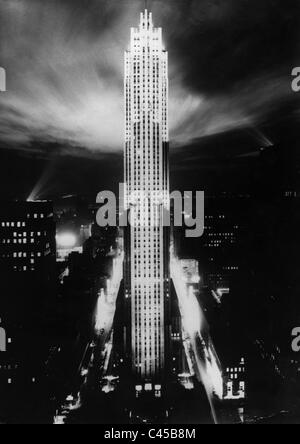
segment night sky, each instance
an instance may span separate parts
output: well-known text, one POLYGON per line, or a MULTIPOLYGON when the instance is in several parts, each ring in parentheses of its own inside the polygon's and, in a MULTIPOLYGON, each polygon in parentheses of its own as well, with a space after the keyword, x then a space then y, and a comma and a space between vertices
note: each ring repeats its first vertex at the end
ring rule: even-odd
MULTIPOLYGON (((129 28, 138 24, 140 11, 144 8, 145 1, 140 0, 0 0, 0 66, 6 68, 8 92, 0 94, 0 199, 26 197, 33 192, 37 198, 51 197, 66 193, 94 193, 105 187, 113 189, 122 178, 123 112, 123 53, 129 42, 129 28)), ((300 5, 298 0, 149 0, 148 4, 153 13, 155 26, 162 26, 165 45, 169 52, 170 84, 171 181, 175 187, 227 188, 234 182, 236 186, 251 186, 252 177, 246 173, 260 154, 261 148, 277 147, 299 149, 299 95, 291 91, 291 72, 293 67, 300 66, 300 5)))

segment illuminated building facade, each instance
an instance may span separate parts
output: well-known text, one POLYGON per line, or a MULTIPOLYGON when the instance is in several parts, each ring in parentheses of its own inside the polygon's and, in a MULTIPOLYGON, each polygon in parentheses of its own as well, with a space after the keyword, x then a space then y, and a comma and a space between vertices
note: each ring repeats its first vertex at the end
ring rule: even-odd
POLYGON ((246 210, 249 200, 247 196, 236 196, 224 193, 220 195, 206 198, 205 230, 204 235, 201 239, 201 246, 206 263, 205 270, 203 270, 204 278, 205 282, 208 287, 216 292, 218 298, 222 298, 223 295, 229 293, 232 286, 240 276, 241 272, 240 265, 242 253, 240 248, 241 240, 246 222, 240 214, 243 210, 246 215, 246 210))
POLYGON ((234 367, 227 367, 224 380, 224 400, 244 400, 246 397, 246 390, 245 371, 246 373, 245 365, 245 361, 243 357, 238 366, 234 367))
POLYGON ((6 273, 29 273, 40 272, 42 267, 44 270, 45 258, 49 258, 55 262, 55 228, 52 205, 46 202, 13 202, 11 203, 3 204, 0 210, 0 238, 1 250, 0 261, 1 269, 6 273))
POLYGON ((169 229, 163 227, 163 209, 169 209, 169 187, 168 154, 169 141, 168 126, 168 53, 163 49, 162 36, 162 29, 153 27, 152 14, 146 10, 141 14, 139 27, 131 30, 130 48, 125 54, 125 184, 125 207, 129 215, 131 222, 126 234, 125 283, 125 295, 128 313, 127 335, 126 339, 136 383, 137 394, 145 390, 149 392, 155 390, 155 394, 159 397, 166 370, 166 356, 168 345, 169 303, 170 299, 169 282, 169 229))
MULTIPOLYGON (((56 249, 55 240, 55 225, 52 204, 47 202, 2 202, 0 210, 0 243, 1 247, 0 260, 1 277, 0 282, 0 317, 2 321, 0 326, 5 330, 6 351, 0 354, 0 390, 2 394, 0 405, 0 414, 7 409, 7 402, 23 390, 33 390, 32 385, 37 386, 44 376, 42 366, 47 341, 40 339, 38 332, 39 324, 44 322, 48 314, 48 309, 52 301, 55 289, 55 253, 56 249)), ((45 329, 43 324, 43 333, 45 329)))

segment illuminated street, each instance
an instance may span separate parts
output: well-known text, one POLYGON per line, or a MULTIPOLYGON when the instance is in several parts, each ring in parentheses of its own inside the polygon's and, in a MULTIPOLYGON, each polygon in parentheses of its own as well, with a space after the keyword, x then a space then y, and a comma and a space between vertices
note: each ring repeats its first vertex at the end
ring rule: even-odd
MULTIPOLYGON (((86 408, 89 412, 94 409, 93 405, 99 405, 99 409, 106 403, 105 396, 113 394, 119 385, 119 377, 113 374, 113 363, 111 357, 113 342, 113 322, 115 314, 116 302, 122 277, 123 255, 120 251, 113 261, 113 271, 106 290, 102 289, 99 293, 95 315, 95 328, 94 340, 87 345, 80 369, 82 380, 81 388, 68 396, 62 407, 58 410, 54 420, 55 424, 80 422, 86 408)), ((178 291, 182 290, 179 297, 183 324, 183 345, 190 371, 187 375, 179 375, 183 381, 187 377, 186 389, 193 388, 189 386, 189 375, 194 376, 200 385, 204 387, 214 423, 218 423, 213 404, 214 397, 222 397, 222 377, 218 361, 212 345, 207 338, 204 342, 203 336, 206 332, 206 324, 195 295, 190 291, 188 298, 187 285, 179 263, 173 260, 173 278, 178 291)), ((206 405, 201 391, 196 391, 194 401, 197 405, 197 395, 200 409, 206 405)), ((206 409, 201 413, 205 416, 206 409)))
POLYGON ((82 377, 82 385, 78 393, 73 393, 66 399, 66 403, 58 410, 53 422, 56 424, 62 424, 67 423, 69 419, 69 415, 74 414, 84 406, 84 402, 88 402, 89 398, 91 392, 102 392, 106 394, 115 390, 115 384, 118 379, 109 374, 111 368, 111 357, 113 329, 112 331, 116 307, 116 303, 122 278, 123 254, 120 250, 115 253, 113 260, 113 268, 111 274, 111 279, 107 281, 107 288, 99 290, 99 295, 95 312, 94 339, 86 348, 79 371, 82 377), (87 355, 89 358, 85 367, 85 364, 87 355))
POLYGON ((191 375, 195 375, 198 381, 203 384, 209 401, 214 422, 218 422, 214 406, 214 398, 223 399, 223 384, 222 371, 220 363, 210 338, 209 331, 204 315, 196 297, 193 284, 199 285, 200 277, 196 275, 192 276, 189 281, 185 276, 179 260, 173 256, 171 262, 171 274, 179 301, 180 310, 182 319, 184 348, 191 375))

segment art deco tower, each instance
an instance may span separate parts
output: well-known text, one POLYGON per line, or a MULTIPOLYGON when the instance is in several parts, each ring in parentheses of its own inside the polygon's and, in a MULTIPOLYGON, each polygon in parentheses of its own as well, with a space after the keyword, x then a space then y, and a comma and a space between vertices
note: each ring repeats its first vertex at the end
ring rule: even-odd
POLYGON ((169 265, 169 230, 163 226, 163 216, 164 208, 169 209, 168 136, 168 55, 163 46, 161 29, 153 27, 152 14, 146 10, 141 14, 139 27, 131 30, 130 48, 125 55, 125 163, 125 206, 131 217, 131 225, 127 232, 125 247, 126 251, 125 270, 125 294, 129 319, 126 339, 128 352, 131 358, 137 393, 154 390, 156 396, 160 396, 161 387, 166 373, 166 358, 168 346, 169 265))

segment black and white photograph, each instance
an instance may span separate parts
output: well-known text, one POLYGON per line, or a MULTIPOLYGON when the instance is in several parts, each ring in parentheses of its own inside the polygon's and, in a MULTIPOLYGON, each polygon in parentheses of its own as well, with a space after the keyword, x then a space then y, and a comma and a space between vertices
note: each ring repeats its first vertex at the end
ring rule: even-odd
POLYGON ((200 440, 202 425, 300 425, 300 0, 0 0, 0 425, 100 425, 100 439, 132 442, 163 439, 200 440))

